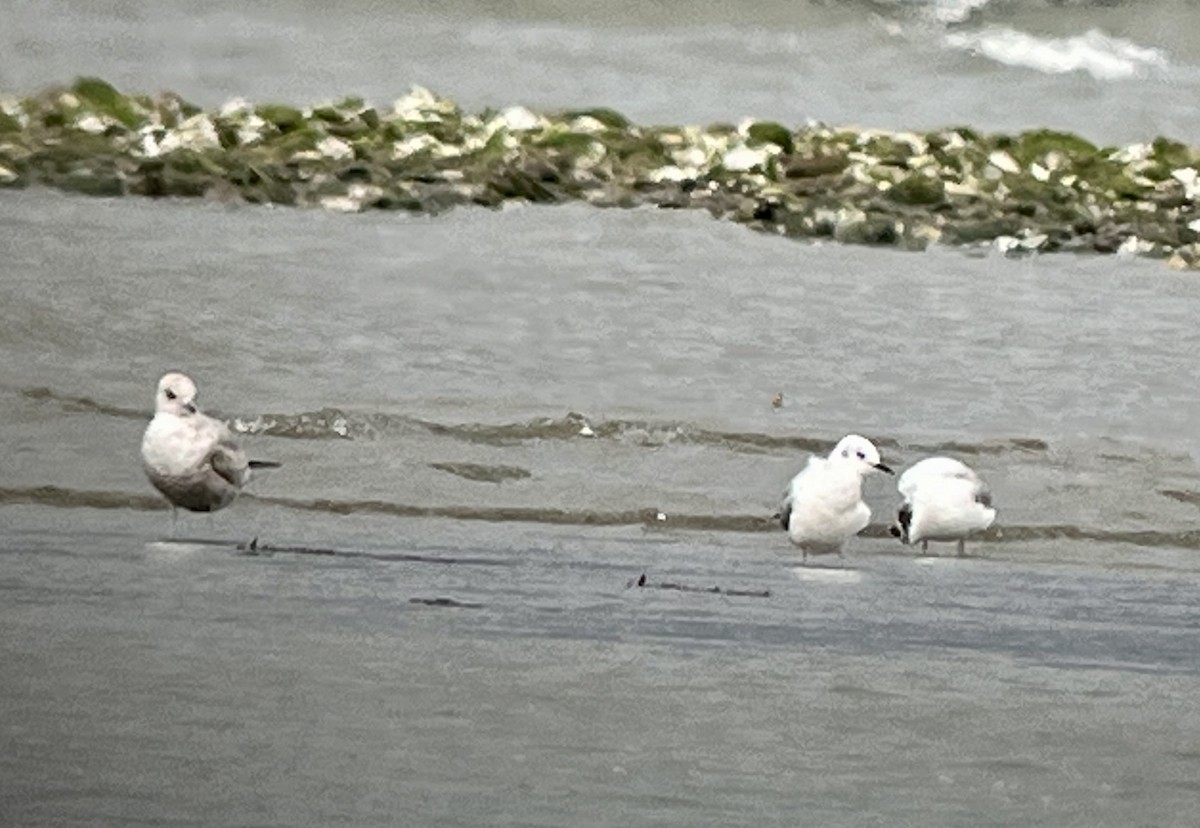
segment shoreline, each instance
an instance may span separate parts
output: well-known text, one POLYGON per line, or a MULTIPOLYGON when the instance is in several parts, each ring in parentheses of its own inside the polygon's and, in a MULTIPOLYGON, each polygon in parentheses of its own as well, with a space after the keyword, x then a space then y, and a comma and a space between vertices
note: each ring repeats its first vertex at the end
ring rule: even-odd
POLYGON ((785 237, 922 250, 931 245, 992 248, 1010 256, 1059 251, 1149 256, 1164 259, 1172 269, 1200 269, 1200 149, 1164 138, 1124 147, 1098 147, 1074 134, 1045 129, 1010 135, 958 127, 922 132, 899 132, 809 124, 793 129, 768 120, 696 126, 640 126, 605 107, 540 113, 518 106, 472 114, 418 86, 386 108, 355 98, 306 108, 236 100, 205 111, 168 92, 156 97, 122 93, 100 79, 84 78, 28 96, 0 95, 0 189, 39 185, 96 196, 201 197, 355 212, 381 208, 435 214, 460 206, 498 207, 508 201, 707 210, 712 216, 785 237))

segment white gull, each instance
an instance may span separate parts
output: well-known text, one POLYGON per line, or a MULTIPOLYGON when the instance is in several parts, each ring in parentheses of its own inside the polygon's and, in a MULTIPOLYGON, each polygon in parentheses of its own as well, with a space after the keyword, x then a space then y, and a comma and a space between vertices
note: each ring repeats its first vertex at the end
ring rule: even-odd
POLYGON ((866 438, 852 434, 841 439, 826 459, 811 456, 806 467, 790 481, 779 514, 779 518, 792 543, 800 549, 805 563, 810 554, 842 554, 842 548, 846 540, 862 531, 870 522, 871 510, 862 500, 862 478, 876 470, 891 474, 892 470, 882 462, 877 448, 866 438))
POLYGON ((928 550, 928 541, 957 541, 957 555, 965 556, 965 540, 971 533, 987 529, 995 521, 996 511, 991 506, 991 495, 987 486, 970 467, 956 459, 939 456, 922 460, 905 471, 898 480, 897 488, 904 499, 891 530, 892 534, 908 545, 920 543, 923 552, 928 550))

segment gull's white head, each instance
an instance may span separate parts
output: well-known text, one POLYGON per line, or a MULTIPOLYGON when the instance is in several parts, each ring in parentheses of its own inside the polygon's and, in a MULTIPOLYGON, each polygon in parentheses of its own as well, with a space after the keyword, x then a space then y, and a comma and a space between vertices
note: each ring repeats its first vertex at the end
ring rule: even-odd
POLYGON ((894 474, 893 470, 882 462, 877 448, 872 442, 864 437, 855 434, 851 434, 842 438, 829 455, 829 460, 834 463, 847 464, 856 469, 861 476, 876 470, 889 474, 894 474))
POLYGON ((178 372, 171 372, 166 374, 159 380, 155 397, 156 413, 164 413, 179 416, 185 416, 196 413, 195 399, 197 394, 197 389, 195 383, 188 375, 178 372))

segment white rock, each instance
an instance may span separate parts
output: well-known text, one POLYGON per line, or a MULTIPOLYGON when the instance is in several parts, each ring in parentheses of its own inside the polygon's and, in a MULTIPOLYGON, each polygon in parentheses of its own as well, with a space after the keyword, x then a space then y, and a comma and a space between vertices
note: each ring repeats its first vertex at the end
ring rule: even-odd
POLYGON ((813 224, 822 224, 831 226, 836 225, 838 218, 838 214, 827 208, 819 208, 813 212, 812 217, 813 224))
POLYGON ((214 125, 207 115, 202 112, 185 120, 174 129, 168 130, 157 146, 163 154, 178 149, 191 149, 195 150, 216 149, 220 147, 220 141, 214 125))
POLYGON ((1196 219, 1188 223, 1187 226, 1190 229, 1195 232, 1200 233, 1200 219, 1196 219))
POLYGON ((659 183, 666 181, 669 182, 678 182, 686 180, 690 178, 695 178, 695 174, 690 174, 678 166, 670 165, 651 170, 647 175, 647 179, 652 182, 659 183))
POLYGON ((998 169, 1006 173, 1012 174, 1016 174, 1020 172, 1020 166, 1012 156, 1003 150, 995 150, 988 157, 989 163, 998 169))
POLYGON ((580 429, 578 433, 580 436, 587 437, 594 437, 595 433, 589 425, 585 423, 580 429))
POLYGON ((754 149, 744 146, 738 146, 726 152, 722 159, 722 164, 728 171, 743 172, 765 165, 770 154, 763 148, 754 149))
POLYGON ((339 212, 360 212, 364 209, 367 202, 378 199, 384 193, 380 187, 358 183, 354 183, 348 189, 347 193, 343 196, 327 196, 322 198, 320 202, 321 206, 326 209, 339 212))
POLYGON ((932 225, 925 224, 921 224, 914 229, 911 235, 912 238, 923 240, 930 245, 937 244, 941 239, 943 234, 942 230, 932 225))
POLYGON ((976 182, 972 180, 967 180, 962 182, 950 181, 944 182, 944 190, 947 195, 968 196, 979 195, 979 189, 976 182))
POLYGON ((1185 197, 1192 201, 1200 200, 1200 175, 1195 168, 1188 167, 1177 169, 1171 172, 1171 176, 1181 183, 1184 188, 1185 197))
POLYGON ((1030 165, 1030 172, 1033 178, 1040 182, 1045 182, 1049 180, 1050 176, 1050 171, 1036 162, 1030 165))
POLYGON ((857 182, 864 184, 873 185, 876 181, 868 171, 867 167, 861 164, 856 163, 850 165, 847 169, 848 174, 857 182))
POLYGON ((1131 257, 1150 252, 1154 247, 1153 243, 1142 240, 1135 235, 1126 238, 1118 248, 1115 254, 1123 258, 1131 257))
POLYGON ((0 165, 0 183, 5 184, 9 184, 17 180, 19 177, 16 172, 3 165, 0 165))
POLYGON ((601 132, 607 129, 607 126, 601 121, 589 115, 584 115, 578 117, 571 121, 571 129, 576 132, 592 134, 601 132))
POLYGON ((354 156, 354 151, 352 146, 346 142, 333 136, 327 136, 317 143, 316 150, 323 156, 335 160, 344 160, 354 156))
POLYGON ((946 142, 946 148, 953 151, 961 149, 967 146, 967 142, 958 131, 950 131, 942 135, 946 142))
POLYGON ((147 158, 155 158, 161 154, 160 141, 165 134, 165 130, 159 126, 146 125, 140 129, 135 144, 140 154, 147 158))
POLYGON ((1144 161, 1150 157, 1153 148, 1150 144, 1144 143, 1130 145, 1120 150, 1115 151, 1110 155, 1110 159, 1123 163, 1128 163, 1144 161))
POLYGON ((454 111, 454 104, 450 101, 440 99, 427 89, 420 86, 413 86, 407 95, 396 100, 393 105, 393 111, 396 116, 405 121, 412 122, 441 122, 441 114, 448 114, 454 111))
MULTIPOLYGON (((439 143, 432 151, 434 157, 445 158, 460 157, 464 152, 463 148, 455 144, 439 143)), ((504 145, 509 146, 513 145, 507 140, 504 145)), ((514 143, 516 139, 511 139, 514 143)))
POLYGON ((393 143, 392 156, 393 160, 399 160, 425 150, 440 146, 441 142, 432 136, 425 133, 421 133, 393 143))
POLYGON ((911 132, 899 132, 891 136, 894 141, 907 144, 914 155, 919 156, 926 154, 928 151, 928 142, 921 136, 911 132))
POLYGON ((708 159, 708 157, 704 150, 696 146, 691 146, 676 150, 671 153, 672 158, 679 167, 693 167, 697 168, 704 165, 708 159))
POLYGON ((93 135, 103 133, 111 123, 111 119, 93 114, 88 114, 76 121, 75 126, 79 129, 93 135))
POLYGON ((866 214, 861 210, 851 207, 843 207, 838 209, 835 222, 835 231, 855 225, 866 220, 866 214))
POLYGON ((507 129, 511 131, 527 131, 542 128, 544 124, 541 118, 527 108, 519 106, 507 107, 500 113, 499 118, 507 129))
POLYGON ((1006 255, 1013 251, 1021 249, 1022 241, 1016 237, 1005 235, 996 237, 992 243, 993 248, 1003 255, 1006 255))
POLYGON ((229 100, 220 107, 218 114, 224 118, 230 118, 241 115, 253 114, 254 110, 253 106, 246 100, 240 97, 229 100))
POLYGON ((607 157, 608 152, 604 144, 599 141, 591 141, 585 152, 578 155, 575 160, 575 169, 580 172, 589 171, 595 168, 603 162, 607 157))
POLYGON ((238 127, 237 134, 239 145, 250 145, 261 139, 263 129, 266 125, 266 121, 255 114, 251 113, 238 127))

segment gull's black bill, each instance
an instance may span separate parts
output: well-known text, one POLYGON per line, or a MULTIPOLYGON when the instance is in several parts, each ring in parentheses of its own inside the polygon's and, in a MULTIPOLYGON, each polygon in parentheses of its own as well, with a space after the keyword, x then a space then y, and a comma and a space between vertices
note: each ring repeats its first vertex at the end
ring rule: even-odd
POLYGON ((874 465, 874 469, 875 468, 879 470, 888 474, 894 474, 893 469, 881 462, 874 465))

